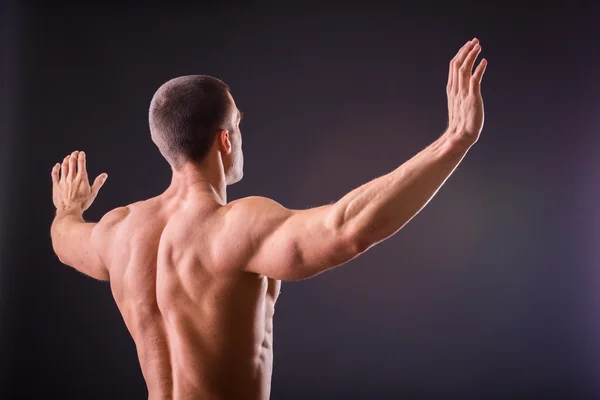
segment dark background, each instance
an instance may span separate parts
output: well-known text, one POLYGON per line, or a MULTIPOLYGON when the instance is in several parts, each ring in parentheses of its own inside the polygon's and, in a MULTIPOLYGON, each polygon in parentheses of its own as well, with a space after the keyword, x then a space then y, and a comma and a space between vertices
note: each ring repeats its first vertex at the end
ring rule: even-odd
POLYGON ((284 283, 276 314, 272 399, 354 399, 545 398, 600 399, 600 249, 600 188, 599 127, 600 15, 592 4, 502 4, 390 5, 374 2, 345 4, 171 3, 45 3, 2 0, 0 12, 0 369, 0 398, 141 399, 147 395, 133 346, 107 286, 61 265, 52 252, 49 230, 53 215, 50 168, 74 149, 87 151, 90 176, 106 171, 110 177, 86 217, 96 221, 109 209, 161 193, 170 183, 170 170, 148 137, 147 110, 152 94, 163 82, 178 75, 202 73, 216 76, 228 83, 244 117, 245 180, 230 188, 229 199, 252 195, 268 196, 293 209, 329 203, 357 186, 398 166, 443 133, 447 119, 445 92, 448 63, 465 41, 478 36, 489 63, 483 85, 487 121, 480 141, 428 207, 400 233, 344 267, 304 282, 284 283))

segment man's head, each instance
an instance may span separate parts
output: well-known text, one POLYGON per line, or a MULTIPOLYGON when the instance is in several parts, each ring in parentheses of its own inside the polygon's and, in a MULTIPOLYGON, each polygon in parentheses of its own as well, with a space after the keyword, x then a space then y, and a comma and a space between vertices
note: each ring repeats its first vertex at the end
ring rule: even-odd
POLYGON ((162 154, 175 170, 179 170, 189 162, 199 166, 217 162, 224 170, 227 184, 233 184, 240 180, 243 174, 243 155, 241 147, 241 133, 239 127, 241 116, 226 84, 217 78, 201 75, 193 75, 175 78, 162 85, 153 96, 149 112, 149 120, 152 139, 162 154))

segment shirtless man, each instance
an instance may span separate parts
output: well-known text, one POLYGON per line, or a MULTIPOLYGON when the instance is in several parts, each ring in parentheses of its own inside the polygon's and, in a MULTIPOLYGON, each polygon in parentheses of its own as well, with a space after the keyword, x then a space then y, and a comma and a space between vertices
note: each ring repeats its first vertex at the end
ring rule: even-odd
POLYGON ((81 214, 91 205, 107 176, 103 173, 89 186, 84 152, 75 151, 52 169, 53 200, 57 210, 51 229, 53 247, 61 262, 99 280, 109 280, 114 299, 134 340, 150 399, 269 399, 273 353, 272 342, 274 309, 282 280, 305 279, 347 262, 398 231, 423 208, 458 165, 469 149, 478 139, 483 126, 484 116, 480 86, 486 65, 485 59, 472 71, 481 46, 475 39, 465 44, 451 62, 447 90, 449 117, 448 128, 440 138, 397 169, 354 190, 333 204, 306 210, 290 210, 267 198, 253 197, 227 202, 226 187, 242 179, 242 137, 239 126, 242 116, 224 83, 215 78, 204 76, 190 76, 173 79, 160 87, 152 99, 149 116, 152 139, 172 167, 172 181, 167 190, 156 197, 110 211, 97 223, 85 222, 81 214))

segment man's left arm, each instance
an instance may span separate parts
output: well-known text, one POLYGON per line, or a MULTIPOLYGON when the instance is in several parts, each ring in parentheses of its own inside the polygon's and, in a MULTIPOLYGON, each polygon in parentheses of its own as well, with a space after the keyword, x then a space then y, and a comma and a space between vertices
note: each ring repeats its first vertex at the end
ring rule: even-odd
POLYGON ((53 201, 56 208, 56 214, 51 229, 51 235, 53 248, 60 261, 87 275, 99 280, 109 280, 108 270, 96 253, 93 242, 94 229, 98 224, 86 222, 83 217, 83 213, 93 202, 100 188, 106 180, 107 174, 102 174, 96 178, 92 186, 90 186, 86 169, 86 161, 84 152, 75 151, 64 159, 62 165, 57 163, 52 170, 53 190, 53 201))

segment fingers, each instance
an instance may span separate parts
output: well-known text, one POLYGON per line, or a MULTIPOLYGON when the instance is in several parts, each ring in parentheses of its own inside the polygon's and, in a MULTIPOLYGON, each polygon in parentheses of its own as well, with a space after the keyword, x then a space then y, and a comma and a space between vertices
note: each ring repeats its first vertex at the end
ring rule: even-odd
POLYGON ((91 190, 92 188, 92 192, 94 199, 98 192, 105 182, 107 178, 107 174, 103 173, 98 176, 94 181, 91 190))
POLYGON ((476 43, 469 52, 465 58, 463 63, 459 69, 459 86, 463 89, 467 89, 469 86, 469 82, 473 68, 474 63, 481 50, 481 47, 479 43, 476 43))
POLYGON ((77 172, 77 167, 78 151, 73 151, 70 156, 68 163, 69 167, 67 178, 70 180, 74 179, 75 176, 77 172))
POLYGON ((68 155, 63 159, 62 164, 58 164, 54 166, 52 171, 53 181, 56 175, 56 179, 55 183, 61 182, 67 179, 72 180, 77 177, 82 178, 87 178, 86 159, 85 152, 74 151, 69 155, 68 155))
POLYGON ((470 89, 472 94, 480 93, 481 89, 481 83, 487 64, 487 60, 483 58, 475 70, 470 80, 470 89))
POLYGON ((81 151, 83 152, 79 152, 77 162, 78 169, 77 171, 77 175, 82 178, 86 178, 87 176, 86 163, 85 152, 81 151))
POLYGON ((60 180, 61 182, 65 180, 66 180, 68 174, 69 168, 69 160, 70 156, 69 155, 64 158, 64 159, 61 166, 61 173, 60 180))
POLYGON ((477 39, 473 39, 464 44, 451 61, 455 66, 457 63, 459 68, 466 55, 470 50, 473 44, 473 43, 477 41, 477 39))
POLYGON ((453 58, 450 62, 449 69, 449 73, 447 87, 447 93, 449 93, 453 91, 454 87, 454 78, 453 80, 454 74, 454 65, 455 59, 453 58))
POLYGON ((56 163, 52 169, 51 175, 53 184, 55 185, 59 183, 59 173, 61 164, 60 163, 56 163))
MULTIPOLYGON (((448 92, 455 92, 458 90, 460 83, 460 74, 464 69, 461 70, 465 61, 471 53, 474 48, 479 45, 479 41, 476 37, 466 43, 458 52, 455 56, 450 63, 448 83, 447 88, 448 92)), ((476 51, 478 55, 480 49, 476 51)))

